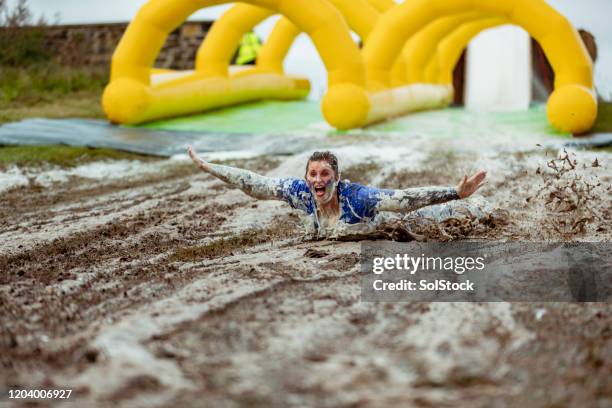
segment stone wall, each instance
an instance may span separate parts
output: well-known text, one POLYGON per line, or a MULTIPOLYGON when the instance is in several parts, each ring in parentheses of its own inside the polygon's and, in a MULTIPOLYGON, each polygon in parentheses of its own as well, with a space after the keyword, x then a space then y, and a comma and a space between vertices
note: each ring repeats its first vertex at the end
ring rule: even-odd
MULTIPOLYGON (((45 34, 45 45, 58 57, 61 64, 72 66, 109 66, 112 55, 124 32, 127 27, 128 23, 111 23, 107 24, 65 25, 48 26, 44 28, 45 34)), ((157 59, 155 66, 160 68, 183 69, 189 69, 193 68, 196 52, 210 27, 213 22, 207 21, 188 21, 169 35, 157 59)))

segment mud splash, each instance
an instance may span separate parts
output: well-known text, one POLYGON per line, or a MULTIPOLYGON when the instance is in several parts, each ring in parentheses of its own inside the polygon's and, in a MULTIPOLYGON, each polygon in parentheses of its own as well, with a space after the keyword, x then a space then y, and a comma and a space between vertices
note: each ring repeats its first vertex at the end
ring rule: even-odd
POLYGON ((542 178, 542 185, 534 197, 544 203, 547 219, 541 226, 550 236, 566 240, 571 240, 578 236, 584 236, 590 228, 603 232, 610 226, 609 222, 612 217, 612 206, 604 204, 612 202, 612 186, 599 178, 596 171, 603 165, 597 157, 588 165, 589 169, 597 170, 588 172, 586 163, 578 161, 575 152, 569 153, 564 149, 557 157, 548 161, 544 170, 540 166, 536 172, 542 178))

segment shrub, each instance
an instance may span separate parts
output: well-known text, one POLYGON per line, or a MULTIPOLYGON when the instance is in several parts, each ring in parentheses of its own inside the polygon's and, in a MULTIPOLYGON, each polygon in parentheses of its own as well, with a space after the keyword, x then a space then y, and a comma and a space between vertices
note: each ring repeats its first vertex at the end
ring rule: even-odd
POLYGON ((45 46, 44 35, 44 28, 46 21, 42 17, 34 24, 33 17, 26 0, 19 0, 13 9, 10 9, 6 0, 0 0, 0 65, 17 67, 48 60, 50 55, 45 46))
POLYGON ((108 69, 85 67, 80 68, 64 67, 51 63, 30 65, 24 68, 0 66, 0 108, 7 107, 11 104, 17 103, 21 105, 29 106, 44 102, 51 102, 59 96, 71 94, 77 92, 90 92, 101 93, 108 80, 108 69))

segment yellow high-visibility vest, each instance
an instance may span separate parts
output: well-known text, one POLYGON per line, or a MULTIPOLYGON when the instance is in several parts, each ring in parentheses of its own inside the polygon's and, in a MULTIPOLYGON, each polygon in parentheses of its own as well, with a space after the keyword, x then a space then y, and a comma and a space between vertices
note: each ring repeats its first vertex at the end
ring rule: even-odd
POLYGON ((236 65, 244 65, 249 63, 255 61, 258 53, 261 47, 261 43, 259 39, 253 32, 249 32, 244 35, 241 40, 238 53, 236 60, 236 65))

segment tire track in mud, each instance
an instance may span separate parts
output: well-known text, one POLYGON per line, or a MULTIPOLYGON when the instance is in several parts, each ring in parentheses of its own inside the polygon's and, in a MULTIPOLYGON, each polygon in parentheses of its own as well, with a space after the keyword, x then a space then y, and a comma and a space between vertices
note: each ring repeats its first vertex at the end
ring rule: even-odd
MULTIPOLYGON (((509 396, 502 396, 496 402, 501 407, 531 406, 596 407, 609 406, 612 399, 612 389, 609 382, 612 377, 612 310, 609 304, 601 303, 588 303, 584 304, 570 303, 525 303, 515 305, 515 320, 535 334, 535 338, 510 354, 507 362, 514 368, 505 377, 519 386, 521 391, 509 396)), ((487 402, 483 398, 475 395, 476 402, 480 397, 480 406, 486 406, 487 402)))
MULTIPOLYGON (((359 272, 311 281, 288 280, 205 314, 199 320, 183 322, 172 331, 154 337, 144 345, 158 358, 176 362, 186 377, 195 384, 196 390, 176 392, 170 403, 182 406, 198 400, 214 401, 214 405, 242 404, 260 406, 284 406, 290 401, 299 406, 352 406, 357 405, 394 406, 398 404, 437 405, 444 400, 470 401, 465 397, 485 383, 489 397, 493 393, 510 393, 511 387, 503 381, 489 378, 487 373, 472 377, 471 383, 461 382, 466 376, 452 371, 445 375, 458 381, 452 394, 440 399, 441 384, 427 385, 418 380, 422 365, 421 351, 406 333, 412 327, 418 332, 424 314, 431 313, 429 304, 416 302, 391 304, 359 303, 359 272), (384 393, 371 394, 375 389, 386 389, 384 393)), ((508 347, 507 333, 498 328, 499 336, 493 333, 488 337, 506 354, 508 347)), ((483 305, 470 305, 469 309, 478 310, 485 316, 491 315, 483 305)), ((111 400, 117 403, 124 402, 121 398, 112 396, 111 400)), ((482 324, 475 316, 469 324, 482 324)), ((472 348, 479 344, 473 340, 472 348)), ((155 394, 155 390, 143 391, 155 394)))
POLYGON ((217 203, 208 206, 207 198, 219 196, 219 190, 213 195, 190 194, 184 186, 174 186, 173 192, 164 195, 152 209, 112 221, 87 231, 71 234, 17 254, 0 256, 0 291, 0 307, 4 328, 0 344, 4 357, 2 362, 5 367, 16 368, 42 361, 52 367, 65 368, 72 364, 77 367, 96 359, 96 354, 88 351, 85 345, 89 335, 84 333, 109 317, 113 319, 123 311, 172 293, 192 280, 197 275, 189 271, 179 271, 177 263, 169 262, 163 255, 205 239, 229 218, 235 209, 250 205, 250 201, 225 205, 217 203), (61 337, 69 342, 59 347, 49 347, 47 343, 51 338, 56 345, 61 337), (195 209, 193 203, 197 200, 198 204, 195 209))
MULTIPOLYGON (((235 255, 224 261, 225 267, 219 267, 220 263, 199 262, 195 266, 183 265, 182 269, 195 269, 200 277, 170 297, 154 301, 140 310, 132 308, 132 312, 122 320, 100 332, 90 343, 106 356, 99 364, 92 365, 83 373, 75 373, 72 382, 76 384, 90 384, 96 399, 100 393, 104 394, 102 400, 122 400, 138 393, 140 380, 145 378, 161 385, 154 390, 145 390, 157 394, 161 391, 174 393, 177 389, 185 387, 185 381, 178 378, 182 376, 169 361, 157 358, 144 349, 140 343, 162 336, 175 330, 175 326, 187 321, 198 321, 201 315, 216 314, 232 305, 275 292, 277 287, 284 287, 287 283, 299 285, 355 277, 356 272, 335 276, 337 272, 320 273, 314 264, 310 267, 311 275, 305 283, 302 272, 291 265, 299 260, 305 251, 298 246, 278 248, 261 245, 247 251, 252 264, 236 266, 232 259, 238 259, 242 255, 235 255), (113 370, 113 380, 104 380, 102 384, 88 382, 88 378, 100 378, 108 370, 113 370), (167 372, 174 373, 171 377, 151 367, 165 366, 167 372), (135 350, 128 356, 120 350, 135 350), (280 261, 279 263, 268 263, 268 258, 280 261), (114 371, 117 367, 127 367, 131 368, 114 371), (238 285, 234 290, 230 282, 238 285)), ((357 263, 357 256, 353 251, 342 265, 342 270, 350 269, 357 263)), ((337 258, 331 257, 328 263, 337 264, 337 258)))
MULTIPOLYGON (((119 183, 121 188, 116 191, 117 183, 113 184, 111 193, 107 194, 107 185, 101 182, 98 188, 87 188, 85 201, 73 201, 69 199, 56 205, 46 205, 37 210, 36 199, 31 200, 34 204, 29 212, 26 207, 22 212, 15 210, 17 219, 8 227, 0 227, 0 241, 3 252, 20 252, 50 240, 54 237, 60 237, 79 232, 84 229, 91 229, 138 211, 147 211, 155 204, 155 200, 169 199, 191 186, 198 185, 189 198, 192 202, 204 201, 206 197, 222 195, 226 187, 219 181, 208 175, 185 176, 181 173, 191 174, 191 170, 184 170, 181 166, 179 171, 174 168, 170 175, 151 177, 147 174, 143 180, 137 179, 119 183), (200 191, 202 187, 213 190, 213 195, 200 191), (220 184, 223 188, 211 189, 220 184), (138 209, 139 204, 142 208, 138 209)), ((49 196, 62 196, 64 189, 61 185, 55 189, 49 188, 49 196), (54 193, 58 188, 60 193, 54 193)))
POLYGON ((34 214, 34 220, 30 225, 26 222, 18 225, 10 231, 3 231, 0 236, 3 242, 3 255, 14 254, 25 251, 32 250, 56 238, 63 238, 73 234, 77 235, 84 231, 90 231, 109 223, 113 223, 122 218, 128 218, 135 213, 151 211, 166 198, 180 193, 190 188, 189 182, 180 182, 176 184, 158 185, 153 189, 149 188, 138 192, 139 196, 127 196, 122 200, 117 200, 114 196, 110 200, 113 204, 108 208, 103 200, 98 202, 99 210, 91 211, 78 211, 72 214, 66 214, 65 210, 60 207, 60 214, 55 214, 51 211, 47 211, 48 219, 40 219, 34 214), (28 239, 23 239, 24 235, 28 239))
MULTIPOLYGON (((71 271, 85 270, 90 266, 112 260, 129 263, 122 268, 127 270, 142 266, 137 263, 130 266, 130 262, 146 262, 150 256, 162 254, 174 248, 191 243, 195 240, 203 238, 218 226, 213 221, 222 222, 225 218, 211 217, 206 224, 199 224, 188 237, 181 237, 180 233, 189 227, 177 227, 177 221, 172 221, 172 217, 183 215, 184 219, 193 218, 182 212, 181 208, 168 208, 160 204, 162 208, 136 214, 128 218, 114 221, 85 232, 81 232, 56 239, 51 242, 15 255, 0 255, 0 268, 7 273, 0 275, 0 284, 7 285, 14 283, 32 282, 34 284, 47 285, 57 281, 61 281, 74 276, 71 271), (146 232, 165 223, 175 226, 179 233, 174 237, 163 236, 160 232, 146 232)), ((212 213, 230 211, 239 206, 233 205, 225 207, 219 205, 206 209, 212 213)), ((202 217, 202 210, 196 210, 195 213, 202 217)))
MULTIPOLYGON (((17 346, 15 338, 8 349, 3 350, 2 364, 7 368, 13 368, 19 371, 24 370, 29 365, 35 365, 39 371, 44 365, 48 365, 50 370, 55 372, 60 371, 80 372, 92 364, 99 360, 99 353, 96 349, 92 349, 87 345, 92 331, 87 335, 83 334, 79 331, 74 336, 71 342, 62 346, 57 350, 50 349, 37 345, 29 351, 17 346)), ((140 305, 156 301, 174 292, 194 278, 206 273, 206 269, 190 271, 190 279, 173 286, 171 291, 159 288, 160 292, 158 296, 150 297, 143 299, 136 299, 117 310, 117 305, 115 304, 115 310, 107 310, 106 316, 114 312, 113 321, 121 315, 121 310, 133 310, 140 305)), ((82 316, 82 319, 91 322, 95 321, 99 324, 106 324, 105 313, 91 316, 82 316)), ((146 285, 151 287, 152 281, 146 280, 146 285)), ((263 248, 264 252, 270 250, 267 246, 263 248)), ((40 333, 43 329, 39 328, 35 331, 40 333)), ((246 271, 247 275, 252 275, 250 271, 246 271)), ((14 382, 15 385, 23 384, 14 382)), ((60 339, 54 338, 54 342, 60 339)))
MULTIPOLYGON (((44 225, 47 220, 65 213, 69 214, 80 213, 94 213, 99 206, 111 207, 108 211, 113 211, 111 204, 127 202, 126 196, 134 195, 134 191, 153 189, 157 186, 163 187, 174 181, 182 181, 193 180, 196 174, 201 179, 211 183, 210 188, 217 196, 229 188, 225 184, 208 175, 204 174, 189 162, 176 164, 172 163, 168 164, 161 163, 159 172, 153 174, 147 173, 140 177, 131 177, 126 180, 118 180, 109 182, 73 177, 66 183, 57 183, 47 188, 33 182, 28 186, 15 188, 0 194, 0 233, 20 230, 20 226, 29 222, 34 226, 44 225)), ((280 160, 264 156, 258 158, 242 160, 232 160, 225 163, 238 166, 255 171, 267 171, 277 166, 280 160)), ((100 211, 100 215, 106 214, 100 211)))
POLYGON ((92 197, 108 196, 112 194, 169 182, 180 179, 185 179, 198 173, 194 166, 185 164, 172 166, 161 166, 159 174, 148 174, 142 177, 108 182, 78 178, 74 178, 68 182, 48 188, 32 183, 28 186, 15 188, 1 194, 0 213, 0 228, 11 225, 29 213, 39 214, 63 204, 74 204, 78 206, 72 211, 81 211, 96 207, 95 201, 89 206, 80 205, 83 200, 88 200, 92 197))

